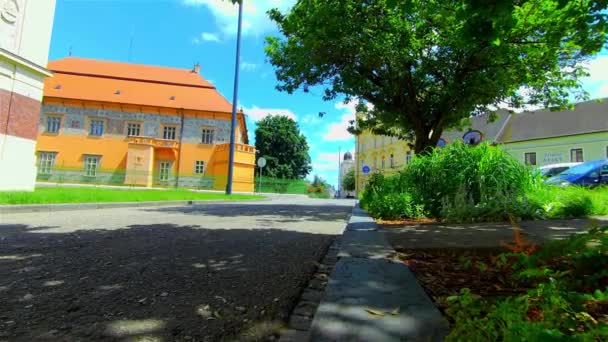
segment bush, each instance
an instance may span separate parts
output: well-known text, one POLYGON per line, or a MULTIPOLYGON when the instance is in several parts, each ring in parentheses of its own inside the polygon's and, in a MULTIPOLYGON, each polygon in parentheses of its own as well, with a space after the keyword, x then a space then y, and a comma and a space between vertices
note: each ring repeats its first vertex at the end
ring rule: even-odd
POLYGON ((372 175, 360 199, 361 206, 367 209, 372 217, 383 219, 416 218, 424 217, 424 206, 414 204, 413 200, 411 195, 407 193, 407 186, 404 182, 403 174, 399 173, 389 177, 385 177, 381 174, 376 174, 372 175))
POLYGON ((418 156, 403 170, 392 176, 372 175, 363 193, 361 204, 376 218, 418 217, 423 213, 433 217, 440 217, 455 222, 502 220, 511 214, 526 218, 538 216, 541 208, 525 201, 525 192, 540 182, 529 170, 502 149, 485 143, 474 147, 456 141, 442 149, 436 149, 428 155, 418 156), (403 210, 398 213, 399 207, 403 210))
POLYGON ((497 263, 491 266, 506 270, 511 275, 504 281, 519 283, 524 289, 523 294, 499 298, 480 298, 467 289, 462 289, 460 295, 448 298, 450 304, 446 312, 454 321, 448 341, 597 341, 608 340, 608 237, 608 226, 601 229, 596 228, 585 234, 575 234, 568 239, 550 242, 533 254, 511 253, 498 256, 496 260, 517 260, 513 263, 497 263))
POLYGON ((544 215, 548 218, 570 218, 587 216, 592 215, 608 215, 608 187, 590 189, 576 186, 572 186, 563 188, 555 186, 543 185, 537 187, 528 193, 529 201, 538 207, 542 208, 544 215))
POLYGON ((451 210, 470 211, 472 214, 500 209, 501 214, 509 210, 510 205, 521 201, 527 191, 533 184, 534 179, 529 169, 523 165, 502 149, 485 143, 473 147, 457 141, 441 149, 436 149, 429 155, 416 157, 404 172, 405 182, 410 185, 410 190, 416 202, 423 204, 426 210, 434 217, 449 215, 451 210))

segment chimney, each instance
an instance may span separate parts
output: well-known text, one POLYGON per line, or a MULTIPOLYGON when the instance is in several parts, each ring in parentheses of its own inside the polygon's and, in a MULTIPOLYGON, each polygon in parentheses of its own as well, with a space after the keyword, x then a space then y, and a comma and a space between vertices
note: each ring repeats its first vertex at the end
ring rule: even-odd
POLYGON ((192 73, 194 73, 199 74, 200 72, 200 65, 198 62, 193 66, 192 73))

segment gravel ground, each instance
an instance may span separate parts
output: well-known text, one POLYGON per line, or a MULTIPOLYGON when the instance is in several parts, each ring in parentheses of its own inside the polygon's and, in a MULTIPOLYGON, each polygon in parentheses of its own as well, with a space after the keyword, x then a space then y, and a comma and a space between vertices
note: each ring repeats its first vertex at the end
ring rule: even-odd
POLYGON ((314 265, 323 255, 328 245, 343 228, 352 203, 344 201, 292 201, 282 199, 248 204, 211 204, 193 207, 112 209, 51 213, 9 214, 0 219, 0 341, 214 341, 251 339, 272 334, 287 317, 301 291, 314 271, 314 265))

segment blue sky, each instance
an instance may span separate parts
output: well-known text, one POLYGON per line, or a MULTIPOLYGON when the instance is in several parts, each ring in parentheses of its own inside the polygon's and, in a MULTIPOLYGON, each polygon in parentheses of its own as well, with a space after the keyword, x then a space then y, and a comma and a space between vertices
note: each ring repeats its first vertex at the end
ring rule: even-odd
MULTIPOLYGON (((190 68, 198 61, 201 65, 201 74, 215 85, 226 98, 232 101, 237 9, 227 1, 215 0, 57 0, 50 55, 51 60, 67 57, 71 50, 72 56, 185 68, 190 68)), ((299 92, 291 95, 275 91, 276 80, 272 66, 266 61, 264 50, 264 37, 268 35, 278 35, 276 28, 264 13, 271 8, 288 9, 296 0, 245 0, 244 15, 244 32, 241 49, 241 70, 238 105, 248 114, 249 135, 253 137, 255 122, 269 113, 287 115, 295 119, 308 140, 313 166, 313 174, 320 175, 332 184, 337 184, 338 167, 338 149, 354 151, 354 138, 346 132, 348 121, 354 119, 354 104, 345 105, 339 100, 328 102, 323 101, 320 88, 307 93, 299 92), (321 120, 318 116, 319 112, 327 113, 321 120)), ((604 53, 590 64, 591 77, 584 82, 593 98, 608 97, 608 53, 604 53)))

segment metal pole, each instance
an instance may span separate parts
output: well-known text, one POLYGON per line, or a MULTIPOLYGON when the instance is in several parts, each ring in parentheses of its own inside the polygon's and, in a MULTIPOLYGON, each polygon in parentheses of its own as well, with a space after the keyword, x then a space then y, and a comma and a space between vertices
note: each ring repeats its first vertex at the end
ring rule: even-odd
POLYGON ((262 173, 263 169, 264 168, 260 167, 259 184, 259 192, 261 195, 262 191, 262 173))
POLYGON ((341 198, 341 147, 339 147, 338 156, 338 194, 338 198, 341 198))
POLYGON ((230 145, 228 169, 228 176, 226 188, 226 194, 228 195, 232 194, 233 170, 234 166, 235 146, 236 122, 237 101, 238 95, 239 66, 240 62, 240 49, 241 37, 243 0, 239 1, 238 29, 237 32, 236 53, 235 70, 234 85, 233 96, 232 111, 231 124, 230 145))

